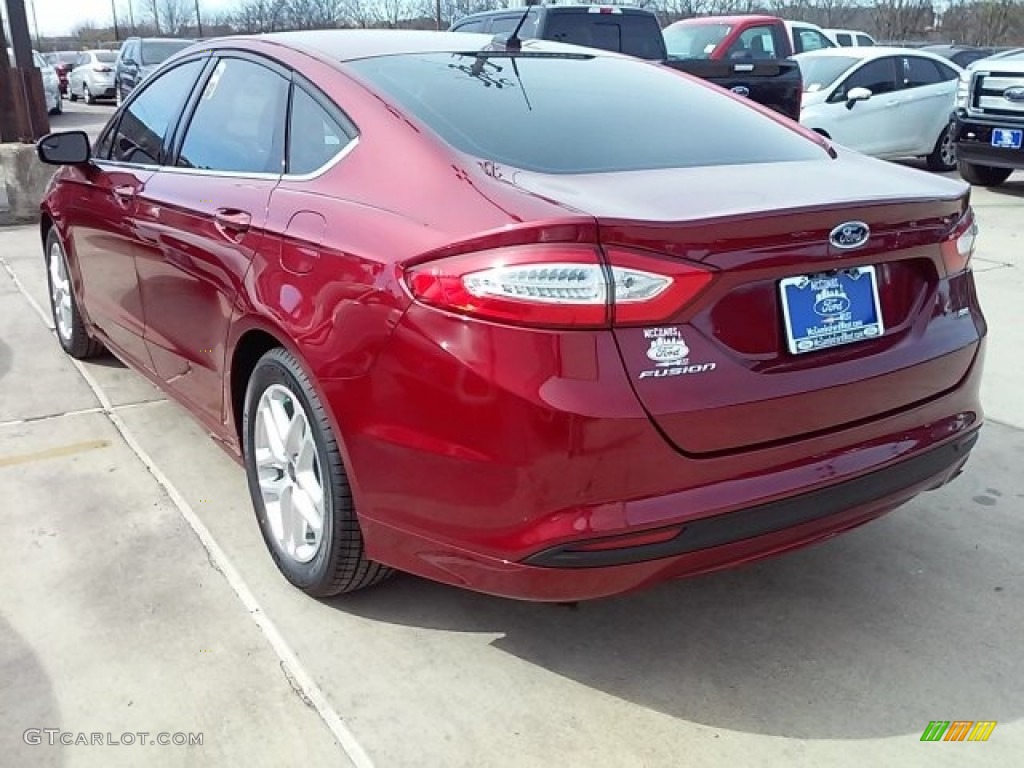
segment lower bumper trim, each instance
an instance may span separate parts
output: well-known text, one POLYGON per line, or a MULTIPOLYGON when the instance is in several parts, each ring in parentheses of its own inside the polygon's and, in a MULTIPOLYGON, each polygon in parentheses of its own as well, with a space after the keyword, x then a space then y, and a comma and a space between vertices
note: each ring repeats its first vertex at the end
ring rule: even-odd
POLYGON ((525 559, 522 564, 553 568, 584 568, 623 565, 685 554, 761 536, 820 519, 879 500, 920 484, 948 469, 959 468, 977 441, 979 434, 976 430, 968 435, 912 458, 857 478, 793 497, 694 521, 685 525, 676 536, 666 541, 630 547, 587 551, 572 549, 580 544, 568 543, 544 550, 525 559))

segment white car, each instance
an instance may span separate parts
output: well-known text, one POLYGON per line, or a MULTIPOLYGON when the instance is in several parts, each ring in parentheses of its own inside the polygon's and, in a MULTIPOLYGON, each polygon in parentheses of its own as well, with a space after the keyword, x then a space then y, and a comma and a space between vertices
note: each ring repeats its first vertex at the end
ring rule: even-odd
POLYGON ((867 47, 876 46, 877 42, 868 33, 858 30, 826 28, 821 31, 839 47, 867 47))
POLYGON ((824 135, 836 143, 878 158, 924 157, 930 170, 949 171, 956 167, 956 159, 951 127, 951 117, 955 104, 957 83, 962 71, 958 66, 936 55, 912 49, 880 47, 835 48, 796 55, 805 84, 800 119, 801 124, 824 135))
POLYGON ((68 92, 70 101, 75 101, 79 98, 92 105, 98 98, 115 99, 114 69, 117 53, 109 50, 86 50, 78 54, 68 79, 68 92))

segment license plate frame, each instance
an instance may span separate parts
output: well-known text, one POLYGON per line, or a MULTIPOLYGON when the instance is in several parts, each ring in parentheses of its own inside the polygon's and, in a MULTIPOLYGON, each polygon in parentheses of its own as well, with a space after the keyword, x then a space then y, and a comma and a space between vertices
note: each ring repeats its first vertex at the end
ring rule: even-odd
POLYGON ((991 146, 1002 149, 1021 149, 1024 144, 1024 130, 1020 129, 1002 128, 993 128, 991 138, 991 146))
POLYGON ((885 328, 878 292, 877 269, 869 265, 829 272, 788 277, 778 282, 788 352, 794 355, 804 354, 877 338, 884 334, 885 328))

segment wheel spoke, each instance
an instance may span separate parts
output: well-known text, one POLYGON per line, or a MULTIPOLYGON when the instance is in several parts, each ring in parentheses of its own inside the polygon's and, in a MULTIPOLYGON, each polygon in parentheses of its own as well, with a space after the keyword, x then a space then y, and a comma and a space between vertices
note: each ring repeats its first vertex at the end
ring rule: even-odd
POLYGON ((272 407, 260 408, 260 413, 263 423, 263 431, 265 435, 267 443, 267 448, 276 462, 283 466, 287 460, 281 435, 272 407))
POLYGON ((289 457, 297 456, 303 448, 303 440, 307 433, 307 426, 305 414, 301 409, 296 409, 288 425, 287 430, 284 435, 284 445, 286 453, 289 457))
MULTIPOLYGON (((292 495, 292 501, 293 509, 297 514, 312 531, 318 541, 322 528, 322 518, 307 494, 299 489, 294 489, 292 495)), ((303 530, 303 541, 305 541, 305 533, 303 530)))
POLYGON ((284 475, 275 467, 260 467, 259 472, 259 485, 265 499, 268 494, 279 500, 284 491, 286 483, 284 475))
POLYGON ((323 490, 317 475, 315 466, 316 460, 316 446, 311 434, 307 434, 295 463, 297 484, 308 496, 318 511, 322 513, 323 490))

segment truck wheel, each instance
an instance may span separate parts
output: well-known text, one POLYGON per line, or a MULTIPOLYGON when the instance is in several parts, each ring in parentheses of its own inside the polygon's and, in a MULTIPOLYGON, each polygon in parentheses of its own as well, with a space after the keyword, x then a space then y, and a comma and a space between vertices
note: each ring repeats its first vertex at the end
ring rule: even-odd
POLYGON ((926 163, 929 170, 936 172, 948 172, 956 169, 957 165, 953 135, 952 124, 948 124, 940 135, 931 154, 926 157, 926 163))
POLYGON ((972 164, 961 161, 957 165, 958 171, 965 181, 973 185, 990 187, 1002 184, 1012 173, 1013 169, 972 164))

